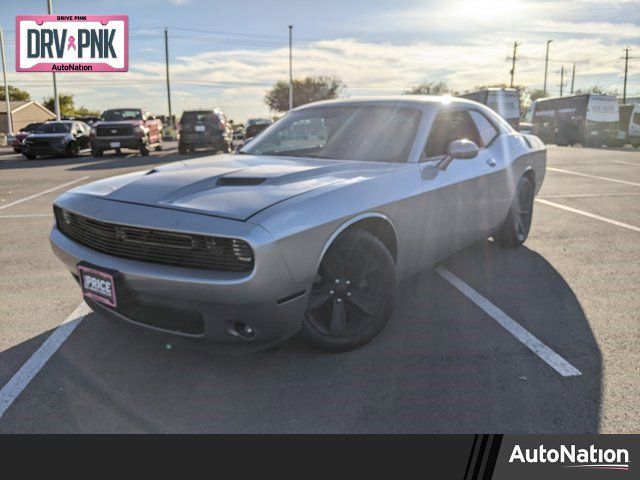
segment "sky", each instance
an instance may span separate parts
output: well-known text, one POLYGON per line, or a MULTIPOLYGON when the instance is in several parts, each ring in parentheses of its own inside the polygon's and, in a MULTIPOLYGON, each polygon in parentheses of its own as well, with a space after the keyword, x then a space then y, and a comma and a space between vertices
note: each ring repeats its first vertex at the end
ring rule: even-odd
MULTIPOLYGON (((569 71, 565 78, 565 92, 569 91, 571 67, 576 64, 575 90, 598 85, 610 92, 622 93, 625 48, 631 48, 627 96, 640 96, 640 6, 638 0, 520 0, 378 1, 370 0, 275 1, 139 0, 95 0, 91 1, 53 0, 54 14, 128 14, 130 25, 129 73, 58 73, 58 92, 74 94, 75 104, 98 110, 125 106, 146 108, 158 115, 168 113, 165 77, 164 28, 168 28, 172 111, 178 115, 185 109, 220 107, 236 122, 270 114, 263 96, 276 81, 288 79, 288 25, 293 24, 293 68, 296 79, 311 75, 338 75, 346 85, 345 94, 350 97, 396 95, 422 82, 443 81, 453 90, 464 91, 479 85, 508 82, 513 42, 519 43, 514 83, 533 89, 542 88, 546 40, 551 40, 547 91, 556 96, 559 92, 561 66, 569 71)), ((0 0, 0 25, 5 33, 8 83, 29 91, 35 101, 52 95, 51 74, 15 72, 15 15, 46 13, 47 0, 0 0)))

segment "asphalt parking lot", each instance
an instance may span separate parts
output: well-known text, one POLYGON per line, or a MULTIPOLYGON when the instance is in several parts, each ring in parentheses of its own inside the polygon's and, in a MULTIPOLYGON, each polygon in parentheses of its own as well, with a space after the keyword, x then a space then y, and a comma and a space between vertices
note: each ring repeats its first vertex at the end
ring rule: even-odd
POLYGON ((640 149, 549 148, 548 174, 536 205, 531 235, 523 248, 509 251, 498 249, 491 241, 481 242, 401 284, 397 309, 387 329, 373 342, 356 351, 329 355, 312 349, 297 338, 269 351, 246 355, 220 354, 203 346, 173 345, 168 338, 107 320, 82 308, 79 288, 50 250, 48 236, 52 222, 51 201, 66 189, 91 181, 180 159, 173 144, 147 157, 132 155, 25 161, 18 155, 0 156, 0 393, 0 432, 520 432, 535 433, 638 432, 640 423, 640 149), (15 388, 26 379, 31 379, 23 391, 15 388))

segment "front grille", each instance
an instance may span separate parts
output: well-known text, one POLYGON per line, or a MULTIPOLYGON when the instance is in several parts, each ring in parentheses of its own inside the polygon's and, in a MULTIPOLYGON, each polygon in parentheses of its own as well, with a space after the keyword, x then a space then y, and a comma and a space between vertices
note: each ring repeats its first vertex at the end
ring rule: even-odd
POLYGON ((103 222, 81 216, 54 206, 54 211, 58 228, 67 237, 97 251, 115 256, 153 263, 184 267, 222 271, 239 272, 250 272, 254 265, 253 251, 245 241, 238 239, 187 234, 133 227, 103 222))
POLYGON ((131 126, 98 126, 96 130, 97 132, 97 136, 131 136, 133 135, 131 126))

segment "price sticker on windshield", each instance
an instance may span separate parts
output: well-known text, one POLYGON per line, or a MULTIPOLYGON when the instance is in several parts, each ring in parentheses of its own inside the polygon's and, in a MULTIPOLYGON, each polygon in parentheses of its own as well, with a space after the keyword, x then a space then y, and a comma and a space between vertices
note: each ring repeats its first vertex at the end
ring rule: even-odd
POLYGON ((128 72, 128 15, 18 15, 16 19, 16 71, 22 72, 128 72))

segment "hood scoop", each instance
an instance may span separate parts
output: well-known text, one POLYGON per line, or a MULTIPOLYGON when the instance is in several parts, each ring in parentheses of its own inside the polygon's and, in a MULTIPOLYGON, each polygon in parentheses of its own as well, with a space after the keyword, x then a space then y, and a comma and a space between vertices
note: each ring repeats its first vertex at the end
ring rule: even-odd
POLYGON ((253 186, 258 185, 266 181, 266 178, 254 177, 228 177, 224 176, 226 177, 221 177, 217 180, 216 185, 219 186, 253 186))

